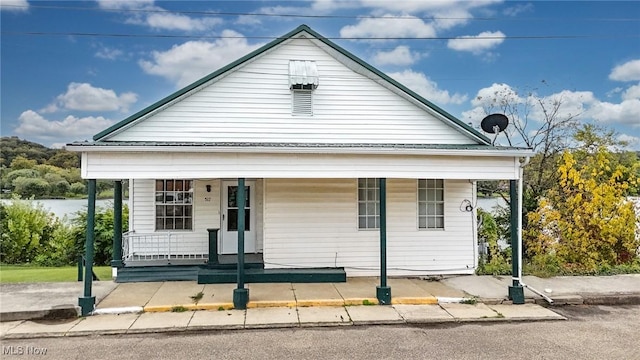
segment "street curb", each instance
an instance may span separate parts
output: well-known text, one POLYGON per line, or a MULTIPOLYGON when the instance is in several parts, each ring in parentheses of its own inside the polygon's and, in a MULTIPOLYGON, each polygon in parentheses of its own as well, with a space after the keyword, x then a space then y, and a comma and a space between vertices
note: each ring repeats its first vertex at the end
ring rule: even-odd
POLYGON ((141 306, 134 306, 130 307, 124 307, 106 308, 102 308, 94 310, 90 315, 113 315, 133 313, 140 313, 144 312, 144 308, 141 306))
POLYGON ((5 312, 0 313, 0 322, 5 322, 25 320, 36 320, 59 319, 77 318, 80 314, 80 310, 78 306, 65 306, 63 307, 54 308, 45 310, 27 311, 5 312))
POLYGON ((392 297, 391 305, 436 305, 439 303, 439 299, 436 297, 398 297, 394 298, 392 297))
POLYGON ((202 304, 188 304, 166 305, 145 306, 143 309, 144 312, 172 312, 186 310, 190 311, 205 310, 230 310, 234 308, 232 303, 204 303, 202 304))

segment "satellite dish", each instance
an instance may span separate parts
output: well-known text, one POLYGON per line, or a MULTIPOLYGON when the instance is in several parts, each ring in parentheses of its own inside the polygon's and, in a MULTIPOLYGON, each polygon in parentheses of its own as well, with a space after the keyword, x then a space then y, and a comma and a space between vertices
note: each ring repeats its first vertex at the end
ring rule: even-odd
POLYGON ((495 134, 494 138, 492 142, 492 146, 494 144, 498 134, 502 132, 508 127, 509 121, 507 117, 502 114, 497 113, 486 116, 481 122, 481 127, 484 132, 492 134, 495 134))
POLYGON ((509 121, 505 115, 496 113, 487 116, 482 120, 481 125, 482 130, 488 133, 495 134, 499 133, 503 131, 508 127, 509 121))

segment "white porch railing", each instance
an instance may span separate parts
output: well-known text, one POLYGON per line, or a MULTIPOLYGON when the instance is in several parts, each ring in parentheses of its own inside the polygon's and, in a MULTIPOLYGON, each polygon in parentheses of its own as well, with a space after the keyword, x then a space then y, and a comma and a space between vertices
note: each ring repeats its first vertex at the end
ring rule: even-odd
POLYGON ((137 233, 134 231, 124 232, 122 240, 123 261, 150 261, 180 259, 206 260, 208 257, 208 240, 205 238, 201 239, 186 237, 185 234, 168 232, 164 233, 137 233))

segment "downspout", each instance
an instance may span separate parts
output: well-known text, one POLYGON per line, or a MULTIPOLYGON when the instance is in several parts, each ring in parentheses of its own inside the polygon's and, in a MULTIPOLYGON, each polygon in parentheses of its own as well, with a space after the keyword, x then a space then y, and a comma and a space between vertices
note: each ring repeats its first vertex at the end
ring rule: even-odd
POLYGON ((523 179, 524 167, 530 163, 530 157, 525 157, 521 163, 519 167, 518 194, 518 231, 517 236, 518 248, 519 250, 517 255, 518 263, 518 270, 517 279, 520 284, 524 287, 528 289, 538 295, 544 298, 550 305, 554 302, 550 297, 526 284, 522 280, 522 264, 523 244, 522 227, 523 221, 522 217, 523 209, 523 179))

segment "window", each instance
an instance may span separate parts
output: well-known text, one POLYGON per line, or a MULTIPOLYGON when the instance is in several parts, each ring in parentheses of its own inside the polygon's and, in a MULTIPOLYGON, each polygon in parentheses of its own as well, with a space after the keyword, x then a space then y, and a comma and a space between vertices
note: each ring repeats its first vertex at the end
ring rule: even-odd
POLYGON ((444 229, 444 181, 441 179, 418 179, 418 219, 419 229, 444 229))
POLYGON ((193 226, 193 208, 192 204, 193 194, 192 180, 156 180, 155 196, 156 214, 156 230, 192 230, 193 226))
POLYGON ((312 97, 313 91, 317 88, 319 83, 318 70, 315 61, 303 60, 289 60, 289 86, 292 92, 292 115, 304 115, 309 116, 313 115, 312 97))
POLYGON ((358 181, 358 229, 378 229, 380 220, 379 217, 380 212, 379 203, 379 190, 378 179, 374 178, 360 178, 358 181))

